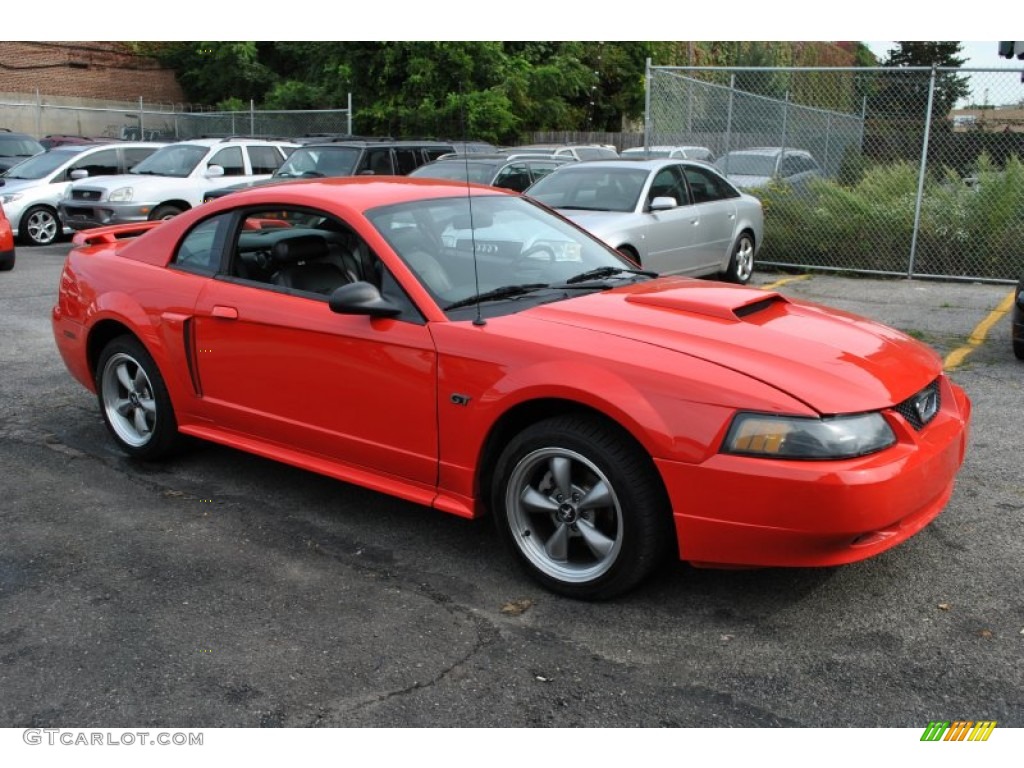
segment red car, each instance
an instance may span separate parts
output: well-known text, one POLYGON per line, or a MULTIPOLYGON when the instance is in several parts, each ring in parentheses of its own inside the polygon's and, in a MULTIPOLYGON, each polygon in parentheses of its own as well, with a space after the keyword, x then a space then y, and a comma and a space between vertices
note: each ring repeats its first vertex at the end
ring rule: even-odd
POLYGON ((9 220, 5 216, 2 206, 0 206, 0 271, 8 271, 14 268, 15 262, 15 247, 13 233, 9 220))
POLYGON ((943 372, 939 356, 914 339, 863 318, 748 287, 648 273, 541 204, 504 190, 424 179, 360 177, 276 184, 238 192, 169 220, 79 233, 65 266, 52 319, 56 343, 71 374, 94 393, 114 440, 130 456, 153 460, 176 448, 182 434, 214 441, 469 518, 492 513, 500 535, 532 576, 555 592, 591 600, 618 595, 642 581, 667 554, 708 566, 829 566, 861 560, 891 548, 926 526, 946 504, 965 454, 970 400, 943 372))

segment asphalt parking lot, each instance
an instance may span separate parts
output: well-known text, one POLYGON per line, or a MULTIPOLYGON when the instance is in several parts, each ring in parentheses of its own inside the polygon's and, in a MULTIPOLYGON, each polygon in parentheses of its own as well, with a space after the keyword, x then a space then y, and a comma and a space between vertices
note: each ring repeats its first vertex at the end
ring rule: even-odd
POLYGON ((0 727, 439 726, 706 726, 925 727, 930 720, 997 720, 1001 726, 1024 726, 1024 539, 1019 535, 1024 505, 1021 441, 1024 428, 1024 366, 1011 355, 1008 317, 998 316, 983 342, 968 345, 968 338, 1009 295, 1010 286, 755 273, 755 283, 865 315, 911 333, 959 363, 951 373, 974 400, 974 422, 967 459, 951 503, 937 521, 903 545, 870 561, 833 569, 717 571, 670 563, 641 589, 611 603, 587 604, 551 596, 525 579, 501 549, 489 521, 469 522, 222 447, 204 444, 166 464, 128 462, 107 437, 94 398, 68 376, 52 342, 48 316, 67 245, 19 249, 16 270, 0 274, 0 523, 0 727))

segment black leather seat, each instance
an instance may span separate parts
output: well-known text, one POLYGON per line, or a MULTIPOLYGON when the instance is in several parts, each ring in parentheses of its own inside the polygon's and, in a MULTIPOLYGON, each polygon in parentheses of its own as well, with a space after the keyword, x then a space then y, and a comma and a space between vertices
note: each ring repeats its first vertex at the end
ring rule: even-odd
POLYGON ((315 235, 305 235, 276 242, 271 251, 271 257, 278 268, 272 279, 273 283, 281 287, 327 295, 339 286, 353 281, 356 277, 350 274, 339 264, 342 260, 333 254, 325 238, 315 235))

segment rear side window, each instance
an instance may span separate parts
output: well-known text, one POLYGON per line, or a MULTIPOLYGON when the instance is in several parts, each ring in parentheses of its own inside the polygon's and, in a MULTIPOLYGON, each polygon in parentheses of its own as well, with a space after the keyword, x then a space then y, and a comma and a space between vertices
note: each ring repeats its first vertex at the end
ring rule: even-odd
POLYGON ((419 149, 396 149, 395 153, 396 169, 396 173, 402 175, 406 175, 423 163, 419 149))
POLYGON ((230 222, 231 214, 225 213, 206 220, 197 225, 183 238, 175 252, 172 264, 181 269, 202 274, 215 274, 219 268, 224 239, 230 222))
POLYGON ((281 165, 283 158, 280 152, 274 146, 249 146, 248 151, 253 174, 271 174, 281 165))

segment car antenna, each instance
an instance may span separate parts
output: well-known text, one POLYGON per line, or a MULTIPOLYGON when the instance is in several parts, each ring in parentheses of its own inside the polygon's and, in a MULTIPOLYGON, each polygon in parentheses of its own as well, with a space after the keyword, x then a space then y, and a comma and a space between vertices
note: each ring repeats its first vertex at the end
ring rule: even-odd
POLYGON ((463 138, 462 154, 466 176, 467 199, 470 231, 470 237, 474 276, 474 290, 477 297, 476 306, 476 316, 473 321, 474 326, 483 326, 487 323, 482 317, 480 296, 479 276, 475 238, 475 230, 473 214, 472 193, 469 170, 468 157, 466 150, 465 94, 463 88, 463 84, 460 80, 460 115, 461 131, 463 138))

